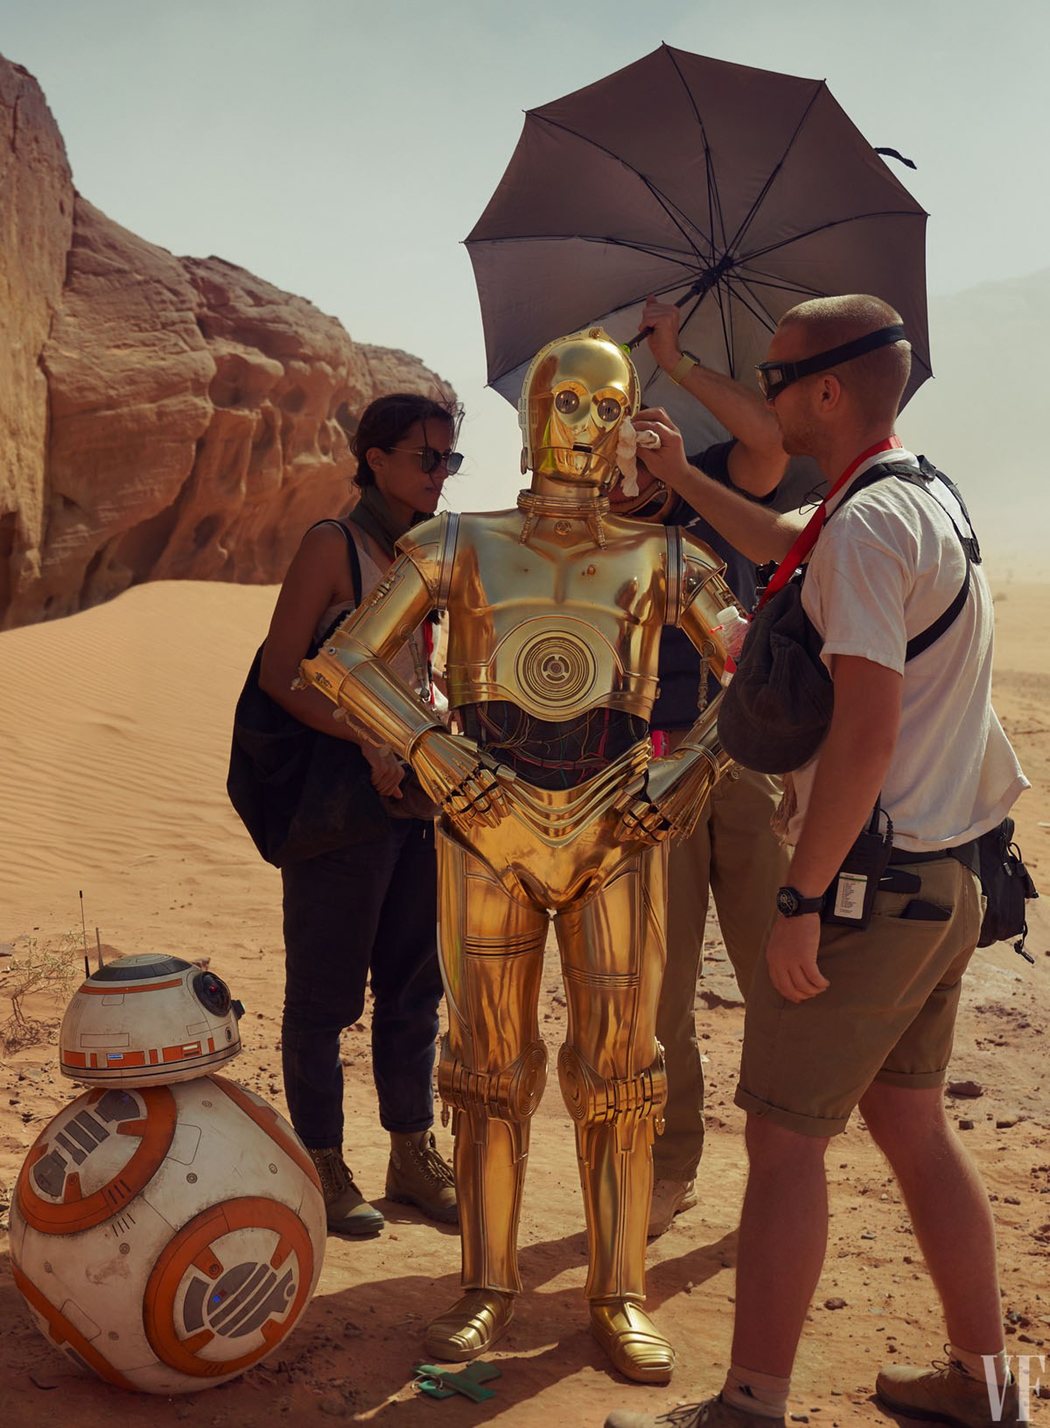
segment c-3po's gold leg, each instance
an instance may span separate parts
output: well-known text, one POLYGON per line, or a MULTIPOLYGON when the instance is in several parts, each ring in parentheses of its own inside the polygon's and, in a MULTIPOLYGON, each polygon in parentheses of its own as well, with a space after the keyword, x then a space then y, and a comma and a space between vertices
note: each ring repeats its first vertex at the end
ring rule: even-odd
POLYGON ((537 1006, 548 918, 545 912, 512 897, 487 866, 452 839, 439 831, 439 914, 442 966, 449 1012, 449 1032, 443 1043, 437 1084, 444 1103, 453 1115, 454 1159, 462 1241, 462 1284, 467 1293, 427 1328, 426 1352, 435 1358, 463 1362, 487 1351, 511 1322, 514 1295, 521 1290, 516 1242, 529 1139, 529 1124, 546 1080, 546 1051, 538 1032, 537 1006))
POLYGON ((668 1382, 675 1363, 674 1350, 642 1308, 648 1219, 652 1190, 652 1139, 667 1097, 662 1050, 655 1038, 655 1019, 664 962, 666 848, 662 844, 630 857, 596 897, 556 918, 569 1010, 568 1040, 558 1057, 561 1090, 574 1120, 588 1234, 590 1272, 585 1291, 591 1302, 591 1329, 620 1373, 640 1382, 668 1382))

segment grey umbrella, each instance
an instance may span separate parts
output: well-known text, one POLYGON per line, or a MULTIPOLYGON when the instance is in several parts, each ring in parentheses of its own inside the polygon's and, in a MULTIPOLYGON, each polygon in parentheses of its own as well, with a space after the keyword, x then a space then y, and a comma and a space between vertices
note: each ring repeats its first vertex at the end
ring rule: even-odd
MULTIPOLYGON (((537 349, 554 337, 599 321, 621 342, 637 335, 643 301, 649 292, 683 306, 682 344, 711 367, 754 385, 754 364, 764 358, 770 334, 783 311, 810 297, 855 292, 876 294, 900 310, 914 351, 908 398, 930 373, 926 309, 924 243, 926 215, 849 119, 823 83, 718 61, 664 46, 596 83, 526 114, 522 136, 493 197, 467 240, 482 308, 490 385, 516 403, 525 368, 537 349)), ((658 370, 643 346, 635 351, 647 403, 667 406, 694 450, 725 435, 711 417, 658 370)))

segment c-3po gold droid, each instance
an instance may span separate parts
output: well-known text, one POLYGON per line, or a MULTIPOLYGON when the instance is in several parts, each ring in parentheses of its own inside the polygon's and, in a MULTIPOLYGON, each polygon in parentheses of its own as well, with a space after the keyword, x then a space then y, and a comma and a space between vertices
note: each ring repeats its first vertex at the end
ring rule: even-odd
POLYGON ((706 795, 729 763, 718 745, 713 703, 674 755, 651 762, 647 720, 657 691, 657 656, 662 625, 678 624, 720 673, 726 653, 714 628, 716 611, 734 603, 713 552, 684 532, 611 517, 604 492, 614 479, 618 429, 639 405, 634 364, 602 330, 593 329, 550 343, 530 364, 519 410, 532 484, 513 511, 433 518, 400 539, 401 556, 382 583, 301 671, 359 725, 407 759, 443 812, 438 823, 440 944, 450 1017, 439 1068, 439 1091, 453 1118, 465 1295, 427 1329, 426 1350, 433 1357, 463 1362, 488 1350, 509 1323, 519 1281, 516 1241, 531 1118, 545 1085, 546 1052, 538 1030, 537 1011, 545 938, 553 916, 567 993, 568 1037, 557 1058, 561 1089, 574 1122, 589 1241, 588 1297, 593 1331, 620 1371, 638 1381, 666 1382, 674 1364, 674 1351, 643 1310, 646 1234, 652 1187, 651 1144, 667 1091, 654 1026, 665 955, 665 838, 691 830, 706 795), (431 609, 448 610, 447 693, 464 735, 452 735, 385 663, 431 609))

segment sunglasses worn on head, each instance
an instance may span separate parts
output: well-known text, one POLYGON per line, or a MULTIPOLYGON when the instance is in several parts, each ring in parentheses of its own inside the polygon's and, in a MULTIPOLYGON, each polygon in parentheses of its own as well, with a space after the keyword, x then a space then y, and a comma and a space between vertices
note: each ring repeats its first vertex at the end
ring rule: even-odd
POLYGON ((453 450, 440 451, 430 446, 425 446, 421 448, 410 448, 394 447, 389 450, 396 451, 413 452, 419 456, 421 469, 424 474, 431 474, 440 466, 445 466, 448 475, 455 475, 461 467, 463 459, 463 454, 453 450))
POLYGON ((789 386, 806 376, 818 373, 882 347, 896 343, 905 339, 904 327, 898 323, 877 330, 862 337, 797 362, 782 362, 768 361, 757 365, 756 372, 760 388, 767 402, 772 402, 789 386))

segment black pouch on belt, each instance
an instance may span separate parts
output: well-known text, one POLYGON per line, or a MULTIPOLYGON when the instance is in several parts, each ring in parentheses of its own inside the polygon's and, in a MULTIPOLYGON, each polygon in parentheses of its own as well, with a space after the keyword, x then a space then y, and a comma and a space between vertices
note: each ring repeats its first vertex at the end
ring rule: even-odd
POLYGON ((847 926, 861 930, 869 926, 876 892, 889 864, 892 848, 893 824, 877 801, 871 818, 854 843, 827 891, 821 919, 824 923, 847 926))

